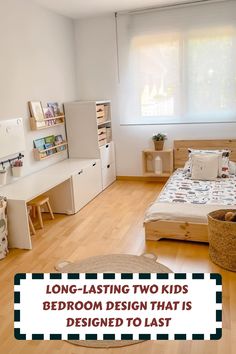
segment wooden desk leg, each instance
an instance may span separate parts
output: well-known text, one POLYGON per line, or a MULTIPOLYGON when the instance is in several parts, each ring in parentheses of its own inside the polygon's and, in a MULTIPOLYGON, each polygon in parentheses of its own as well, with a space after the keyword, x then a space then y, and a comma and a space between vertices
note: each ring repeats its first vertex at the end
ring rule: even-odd
POLYGON ((14 200, 8 199, 7 213, 8 215, 8 235, 9 247, 11 248, 28 249, 32 249, 31 237, 29 228, 28 217, 28 213, 27 206, 25 201, 19 200, 14 200))
POLYGON ((37 206, 37 211, 40 227, 42 230, 43 228, 43 223, 41 211, 41 207, 39 206, 37 206))

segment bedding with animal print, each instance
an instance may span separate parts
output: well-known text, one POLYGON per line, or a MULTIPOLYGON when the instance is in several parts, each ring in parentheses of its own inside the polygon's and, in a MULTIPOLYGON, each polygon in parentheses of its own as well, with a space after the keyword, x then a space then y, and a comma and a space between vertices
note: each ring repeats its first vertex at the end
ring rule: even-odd
POLYGON ((236 175, 230 175, 228 179, 219 178, 213 181, 206 181, 194 180, 190 179, 187 175, 182 169, 178 169, 170 178, 167 184, 160 194, 157 200, 158 202, 171 203, 180 203, 203 204, 231 205, 236 205, 236 175))
POLYGON ((8 252, 8 242, 7 237, 8 233, 7 228, 7 202, 5 198, 1 197, 0 198, 0 259, 1 259, 5 258, 8 252))

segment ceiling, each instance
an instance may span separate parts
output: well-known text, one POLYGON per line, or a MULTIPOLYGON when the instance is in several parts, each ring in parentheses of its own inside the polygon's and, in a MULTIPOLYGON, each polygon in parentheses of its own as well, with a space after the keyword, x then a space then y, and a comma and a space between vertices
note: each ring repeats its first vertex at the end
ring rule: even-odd
POLYGON ((42 6, 54 11, 62 15, 70 17, 75 19, 78 18, 90 17, 97 16, 105 14, 113 13, 117 11, 121 11, 138 9, 167 4, 172 4, 188 2, 193 2, 197 0, 32 0, 42 6))

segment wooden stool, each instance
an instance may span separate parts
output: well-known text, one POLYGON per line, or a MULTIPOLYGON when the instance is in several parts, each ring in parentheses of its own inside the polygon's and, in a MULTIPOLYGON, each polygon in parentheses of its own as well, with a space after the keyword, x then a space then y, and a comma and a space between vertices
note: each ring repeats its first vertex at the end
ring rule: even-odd
POLYGON ((36 211, 37 209, 37 213, 39 221, 39 223, 42 230, 43 228, 43 222, 41 208, 43 205, 47 205, 47 207, 51 216, 51 219, 54 219, 54 217, 49 201, 49 197, 45 196, 39 196, 28 203, 28 205, 32 207, 33 215, 35 218, 36 211))
POLYGON ((32 220, 30 215, 31 209, 32 208, 28 207, 28 217, 29 227, 32 234, 33 235, 37 234, 36 233, 32 220))

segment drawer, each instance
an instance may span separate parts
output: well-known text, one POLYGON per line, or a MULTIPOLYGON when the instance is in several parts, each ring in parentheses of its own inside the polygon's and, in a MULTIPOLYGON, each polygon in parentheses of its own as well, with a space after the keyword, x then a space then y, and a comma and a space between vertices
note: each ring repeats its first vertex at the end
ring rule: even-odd
POLYGON ((106 128, 98 128, 98 135, 105 133, 106 133, 106 128))
POLYGON ((98 112, 97 113, 97 118, 102 118, 103 117, 104 119, 104 111, 100 111, 98 112))
POLYGON ((104 112, 104 105, 96 105, 96 112, 102 112, 100 111, 104 112))
POLYGON ((100 124, 104 123, 105 121, 105 117, 103 116, 99 117, 97 117, 97 123, 100 124))
POLYGON ((114 144, 115 143, 111 142, 100 147, 100 152, 102 168, 107 166, 107 165, 112 163, 115 162, 114 144))
MULTIPOLYGON (((98 140, 99 142, 103 140, 103 142, 106 138, 106 133, 103 133, 98 135, 98 140)), ((107 141, 107 140, 106 139, 106 141, 107 141)))
POLYGON ((73 186, 74 198, 75 212, 77 212, 93 199, 94 197, 102 191, 101 165, 99 160, 96 160, 88 166, 80 170, 77 174, 73 176, 73 186))
POLYGON ((100 123, 104 121, 105 119, 104 109, 104 105, 97 105, 96 108, 96 114, 98 121, 98 123, 100 123))
POLYGON ((98 140, 100 141, 106 139, 106 128, 99 128, 98 131, 98 140))
POLYGON ((105 167, 102 168, 102 179, 103 189, 105 189, 106 188, 116 180, 116 174, 115 163, 110 163, 112 164, 109 164, 105 167))
POLYGON ((99 148, 100 147, 101 147, 105 145, 107 143, 107 139, 105 138, 104 140, 104 138, 98 141, 99 148))

